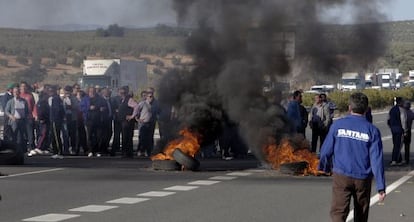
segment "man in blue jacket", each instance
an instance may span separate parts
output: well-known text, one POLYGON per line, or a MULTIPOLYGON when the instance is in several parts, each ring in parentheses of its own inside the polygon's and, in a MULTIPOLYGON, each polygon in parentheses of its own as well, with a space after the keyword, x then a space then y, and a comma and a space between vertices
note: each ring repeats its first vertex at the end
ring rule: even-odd
POLYGON ((293 125, 293 131, 297 133, 300 133, 300 130, 302 126, 302 119, 300 109, 300 104, 302 101, 302 93, 298 90, 294 92, 292 96, 292 100, 288 103, 287 111, 287 115, 293 125))
POLYGON ((333 177, 332 200, 330 213, 332 221, 346 221, 350 208, 350 198, 354 197, 354 218, 358 221, 367 221, 370 203, 371 184, 373 176, 375 177, 376 187, 379 194, 379 200, 383 201, 385 197, 385 182, 383 160, 383 149, 380 132, 377 128, 366 120, 365 116, 368 106, 368 97, 362 93, 355 93, 350 96, 349 105, 350 115, 334 122, 330 129, 322 147, 321 152, 319 169, 328 173, 333 172, 333 177))

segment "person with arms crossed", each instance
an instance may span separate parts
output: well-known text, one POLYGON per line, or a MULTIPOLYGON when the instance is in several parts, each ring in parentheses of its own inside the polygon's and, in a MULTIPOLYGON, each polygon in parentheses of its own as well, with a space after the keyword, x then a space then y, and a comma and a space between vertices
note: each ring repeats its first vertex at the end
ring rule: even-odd
POLYGON ((330 214, 332 222, 346 221, 350 208, 351 196, 353 199, 355 221, 367 221, 370 203, 371 184, 374 175, 376 183, 376 188, 379 194, 379 200, 383 201, 386 195, 385 192, 386 187, 385 183, 383 159, 383 146, 379 129, 365 119, 365 113, 368 108, 368 99, 366 95, 362 93, 355 93, 350 96, 349 105, 350 115, 336 121, 332 125, 322 146, 320 160, 319 169, 327 173, 333 172, 332 199, 330 214))

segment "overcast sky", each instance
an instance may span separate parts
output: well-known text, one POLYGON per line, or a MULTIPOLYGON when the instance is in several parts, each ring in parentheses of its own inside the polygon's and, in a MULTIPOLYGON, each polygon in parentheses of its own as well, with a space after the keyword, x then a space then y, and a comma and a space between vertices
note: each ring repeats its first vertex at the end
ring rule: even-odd
MULTIPOLYGON (((160 23, 165 24, 175 24, 175 14, 171 7, 171 0, 0 0, 0 27, 29 28, 38 28, 44 26, 70 24, 100 25, 105 26, 115 23, 124 26, 133 26, 138 27, 149 26, 153 26, 160 23)), ((380 9, 386 14, 389 20, 414 20, 414 0, 389 0, 387 4, 380 9)))

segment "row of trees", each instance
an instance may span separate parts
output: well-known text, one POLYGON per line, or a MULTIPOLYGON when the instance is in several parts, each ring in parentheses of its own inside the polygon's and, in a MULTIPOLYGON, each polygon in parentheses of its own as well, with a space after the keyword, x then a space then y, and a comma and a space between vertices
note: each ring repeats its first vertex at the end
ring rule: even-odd
POLYGON ((111 24, 113 25, 109 25, 107 29, 100 28, 96 30, 96 36, 101 37, 123 37, 125 32, 124 28, 119 26, 116 24, 111 24))
MULTIPOLYGON (((83 60, 87 57, 79 55, 77 55, 71 58, 72 60, 70 64, 68 62, 68 58, 66 57, 61 56, 57 58, 49 59, 42 65, 44 65, 48 67, 54 67, 58 64, 67 65, 71 65, 78 68, 82 66, 83 60)), ((17 56, 16 58, 16 62, 22 65, 28 66, 29 64, 29 58, 22 56, 17 56)), ((32 61, 31 64, 42 64, 42 61, 40 56, 32 56, 30 60, 32 61)), ((8 61, 4 59, 0 59, 0 65, 7 67, 8 65, 8 61)))
POLYGON ((184 53, 184 48, 185 36, 172 33, 168 30, 174 30, 174 28, 158 28, 136 29, 126 29, 115 24, 105 29, 99 29, 95 31, 69 32, 42 31, 30 30, 4 29, 0 29, 0 54, 25 57, 40 56, 43 58, 48 58, 55 59, 61 57, 73 58, 77 55, 98 55, 104 57, 134 56, 138 58, 142 54, 152 54, 162 56, 173 52, 184 53))
MULTIPOLYGON (((405 87, 398 90, 386 90, 366 89, 361 91, 368 96, 369 102, 372 109, 381 109, 392 106, 394 101, 394 97, 401 97, 406 99, 412 101, 414 100, 414 88, 409 87, 405 87)), ((342 113, 348 111, 349 97, 353 91, 335 91, 329 94, 329 99, 336 104, 337 110, 342 113)), ((315 94, 305 93, 303 96, 303 106, 311 107, 314 101, 315 94)))

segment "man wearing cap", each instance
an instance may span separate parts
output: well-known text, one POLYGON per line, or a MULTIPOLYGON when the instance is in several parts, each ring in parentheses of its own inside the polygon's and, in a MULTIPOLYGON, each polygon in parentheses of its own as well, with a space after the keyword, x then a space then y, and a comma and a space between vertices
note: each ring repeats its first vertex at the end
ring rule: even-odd
MULTIPOLYGON (((3 111, 4 112, 8 101, 13 98, 13 89, 15 85, 14 83, 9 83, 7 86, 7 90, 4 95, 5 96, 1 97, 1 108, 3 111)), ((10 126, 8 123, 9 119, 7 115, 4 115, 3 134, 3 140, 10 141, 12 140, 12 130, 10 126)))

